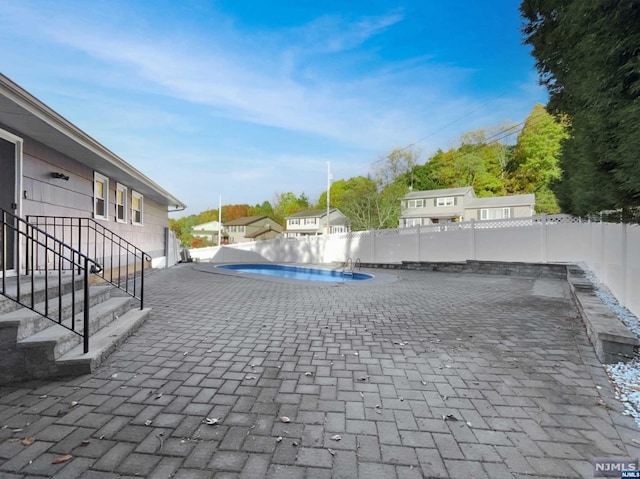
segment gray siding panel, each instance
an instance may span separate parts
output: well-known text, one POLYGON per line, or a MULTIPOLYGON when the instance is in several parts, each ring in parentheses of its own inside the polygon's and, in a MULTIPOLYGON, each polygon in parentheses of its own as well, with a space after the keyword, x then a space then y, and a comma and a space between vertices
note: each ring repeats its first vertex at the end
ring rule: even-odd
MULTIPOLYGON (((94 171, 81 163, 60 153, 17 132, 24 140, 23 167, 23 188, 22 211, 24 216, 33 215, 79 217, 93 217, 93 191, 94 171), (69 181, 51 178, 51 172, 59 172, 69 176, 69 181)), ((164 256, 165 245, 164 231, 168 224, 168 213, 166 207, 145 196, 143 200, 143 226, 131 224, 131 194, 135 189, 128 185, 127 217, 128 223, 119 223, 115 221, 115 204, 116 180, 109 178, 108 208, 108 220, 95 220, 102 225, 154 257, 164 256)))

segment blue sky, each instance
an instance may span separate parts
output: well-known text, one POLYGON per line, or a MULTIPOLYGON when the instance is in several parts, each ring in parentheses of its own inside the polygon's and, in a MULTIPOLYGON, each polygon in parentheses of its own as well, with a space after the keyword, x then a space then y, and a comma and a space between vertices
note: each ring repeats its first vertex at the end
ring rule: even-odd
POLYGON ((547 101, 546 92, 539 86, 528 47, 523 46, 517 0, 315 0, 260 1, 256 0, 55 1, 4 0, 0 20, 0 63, 4 74, 186 203, 190 214, 217 207, 220 194, 224 204, 272 202, 278 192, 304 193, 314 202, 326 188, 327 162, 331 162, 334 180, 368 174, 372 164, 394 149, 416 142, 425 160, 438 149, 453 146, 460 134, 478 128, 523 121, 535 103, 547 101))

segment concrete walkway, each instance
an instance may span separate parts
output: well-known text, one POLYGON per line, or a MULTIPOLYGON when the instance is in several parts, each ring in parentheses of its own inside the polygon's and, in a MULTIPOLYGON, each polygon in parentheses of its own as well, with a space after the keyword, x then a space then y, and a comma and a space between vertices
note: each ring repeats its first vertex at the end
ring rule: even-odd
POLYGON ((365 285, 295 284, 249 279, 194 270, 194 265, 183 265, 148 276, 146 304, 154 309, 148 321, 95 374, 68 380, 24 384, 0 389, 0 478, 54 477, 67 478, 165 477, 186 478, 424 478, 593 477, 592 459, 599 457, 639 457, 639 430, 614 398, 612 386, 589 344, 565 283, 559 280, 397 271, 398 281, 365 285), (73 457, 55 466, 51 462, 67 454, 73 457), (31 445, 23 445, 22 438, 36 438, 31 445))

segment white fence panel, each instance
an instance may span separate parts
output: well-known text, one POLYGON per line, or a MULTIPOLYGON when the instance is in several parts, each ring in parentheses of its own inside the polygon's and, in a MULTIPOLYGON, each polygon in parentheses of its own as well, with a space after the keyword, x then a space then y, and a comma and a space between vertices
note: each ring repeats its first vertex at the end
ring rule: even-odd
POLYGON ((444 232, 431 231, 423 232, 421 228, 419 235, 419 253, 418 260, 435 262, 444 261, 464 261, 468 259, 472 259, 473 251, 473 242, 472 244, 473 232, 471 229, 463 229, 451 230, 444 232))
POLYGON ((616 294, 627 307, 631 311, 640 319, 640 225, 626 225, 627 236, 626 243, 626 289, 618 294, 616 294))
POLYGON ((546 237, 542 238, 546 245, 546 255, 545 262, 578 262, 583 261, 588 256, 589 246, 589 236, 590 225, 587 223, 568 223, 562 224, 548 223, 545 225, 546 237))

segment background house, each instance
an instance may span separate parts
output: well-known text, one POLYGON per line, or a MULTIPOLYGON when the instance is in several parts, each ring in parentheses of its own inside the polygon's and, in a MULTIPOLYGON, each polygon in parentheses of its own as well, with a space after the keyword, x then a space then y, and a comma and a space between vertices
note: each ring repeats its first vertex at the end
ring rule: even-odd
POLYGON ((246 217, 227 222, 223 224, 223 242, 230 244, 248 242, 267 239, 271 239, 275 238, 281 234, 283 230, 282 226, 272 219, 267 216, 254 216, 252 217, 246 217))
MULTIPOLYGON (((286 218, 286 228, 284 236, 289 238, 313 235, 326 234, 327 230, 327 210, 308 210, 296 213, 286 218)), ((350 232, 351 228, 350 219, 336 208, 329 210, 329 234, 336 233, 345 233, 350 232)))
MULTIPOLYGON (((70 218, 82 218, 95 221, 98 229, 104 228, 135 245, 149 255, 154 266, 165 266, 172 243, 168 226, 168 211, 186 208, 180 200, 6 77, 0 74, 0 208, 45 228, 53 235, 62 235, 65 228, 60 225, 70 218)), ((6 258, 13 263, 5 265, 9 271, 24 263, 24 258, 6 258)))
POLYGON ((191 234, 196 237, 202 238, 212 242, 218 242, 218 236, 221 232, 221 224, 217 221, 213 221, 193 226, 191 234))
POLYGON ((535 209, 535 194, 477 198, 472 187, 444 189, 410 192, 401 199, 401 214, 399 218, 399 227, 408 227, 456 221, 502 219, 533 216, 535 209))

